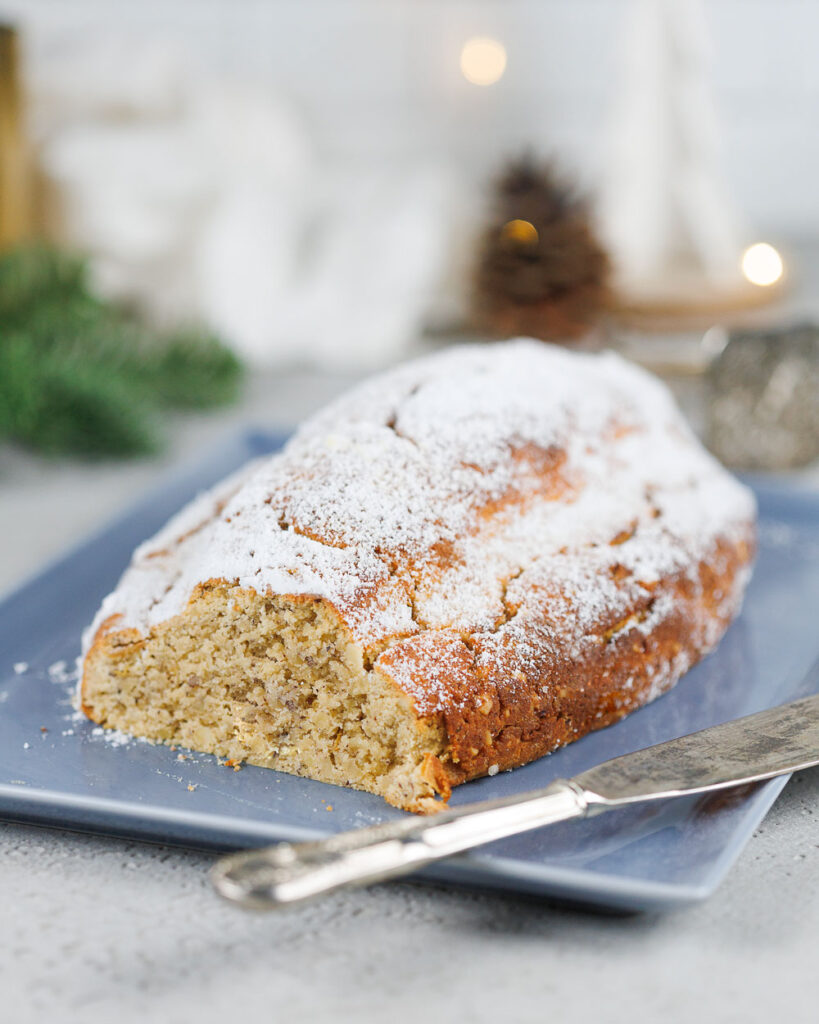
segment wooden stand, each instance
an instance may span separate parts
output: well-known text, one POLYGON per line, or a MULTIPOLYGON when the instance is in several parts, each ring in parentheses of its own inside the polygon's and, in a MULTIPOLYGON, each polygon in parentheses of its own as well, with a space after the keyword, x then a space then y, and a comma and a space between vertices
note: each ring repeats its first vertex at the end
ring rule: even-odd
POLYGON ((682 281, 666 289, 640 293, 623 291, 615 292, 612 305, 613 316, 620 323, 643 330, 670 331, 703 329, 716 323, 743 324, 756 318, 759 312, 780 302, 788 290, 782 282, 769 286, 760 286, 738 281, 736 285, 719 290, 701 281, 682 281))
POLYGON ((19 43, 16 30, 8 26, 0 25, 0 248, 10 247, 30 237, 32 224, 31 177, 23 123, 22 98, 19 69, 19 43))

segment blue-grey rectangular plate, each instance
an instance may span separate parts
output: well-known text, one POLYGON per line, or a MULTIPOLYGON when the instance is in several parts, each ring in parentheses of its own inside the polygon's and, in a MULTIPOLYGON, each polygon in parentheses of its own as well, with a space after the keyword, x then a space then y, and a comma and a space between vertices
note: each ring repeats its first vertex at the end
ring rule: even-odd
MULTIPOLYGON (((274 450, 282 439, 257 432, 236 437, 189 471, 177 476, 124 516, 0 603, 0 818, 206 848, 225 849, 320 836, 401 815, 375 796, 248 766, 237 772, 212 757, 106 734, 75 713, 71 705, 73 685, 60 663, 72 668, 80 648, 80 636, 104 595, 114 586, 132 551, 188 499, 253 456, 274 450)), ((780 703, 819 688, 817 609, 819 605, 819 497, 787 487, 756 486, 760 507, 759 558, 743 612, 716 652, 688 674, 672 692, 620 722, 531 765, 458 788, 452 798, 453 806, 544 786, 557 776, 569 777, 605 759, 780 703)), ((679 799, 559 825, 498 843, 424 871, 427 878, 515 891, 619 910, 669 909, 703 898, 714 890, 784 785, 780 778, 757 787, 706 798, 679 799)))

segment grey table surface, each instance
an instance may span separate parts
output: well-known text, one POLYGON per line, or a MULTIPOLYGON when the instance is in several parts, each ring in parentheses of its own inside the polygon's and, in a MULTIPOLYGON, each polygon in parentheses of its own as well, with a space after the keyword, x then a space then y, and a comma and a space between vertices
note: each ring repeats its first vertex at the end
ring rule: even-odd
MULTIPOLYGON (((311 907, 275 916, 249 915, 220 902, 205 881, 211 855, 0 823, 0 1021, 220 1022, 253 1018, 295 1021, 544 1020, 619 1021, 815 1022, 819 1017, 819 769, 795 776, 717 894, 702 905, 666 916, 604 917, 513 897, 402 883, 343 894, 311 907)), ((128 464, 49 463, 0 446, 0 591, 9 588, 118 511, 167 473, 231 429, 250 424, 288 427, 350 382, 342 376, 295 373, 254 376, 241 406, 224 414, 183 418, 172 425, 170 450, 160 459, 128 464)))

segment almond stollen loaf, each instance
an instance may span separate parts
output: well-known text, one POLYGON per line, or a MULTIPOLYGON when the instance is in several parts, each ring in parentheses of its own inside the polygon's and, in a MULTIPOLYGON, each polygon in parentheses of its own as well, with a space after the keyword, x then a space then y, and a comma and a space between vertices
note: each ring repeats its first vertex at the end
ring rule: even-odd
POLYGON ((414 811, 436 810, 460 782, 530 762, 656 698, 717 643, 740 606, 754 551, 753 496, 700 447, 661 383, 613 354, 587 355, 524 340, 500 345, 449 349, 369 380, 308 421, 279 454, 255 461, 189 505, 139 549, 86 635, 81 707, 94 722, 133 734, 379 794, 392 804, 414 811))

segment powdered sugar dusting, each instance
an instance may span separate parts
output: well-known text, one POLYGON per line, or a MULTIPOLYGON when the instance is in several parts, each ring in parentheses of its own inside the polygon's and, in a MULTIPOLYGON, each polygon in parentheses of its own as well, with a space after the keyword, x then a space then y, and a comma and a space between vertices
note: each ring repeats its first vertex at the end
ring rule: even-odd
POLYGON ((48 677, 51 682, 59 685, 74 682, 78 679, 80 672, 80 665, 76 664, 70 668, 67 661, 63 660, 59 660, 51 664, 47 669, 48 677))
POLYGON ((101 727, 96 727, 91 731, 91 735, 96 738, 102 738, 110 745, 115 747, 128 745, 134 741, 134 737, 119 730, 106 729, 101 727))
MULTIPOLYGON (((304 425, 279 455, 256 461, 192 503, 151 540, 141 546, 115 592, 106 599, 86 637, 86 647, 104 620, 117 615, 116 628, 132 627, 143 633, 182 610, 197 583, 217 578, 272 594, 315 595, 334 604, 362 645, 377 649, 427 630, 515 634, 524 662, 528 643, 526 603, 533 591, 549 595, 554 620, 567 623, 578 645, 601 613, 666 575, 685 568, 712 549, 716 539, 744 537, 755 510, 750 492, 730 477, 694 439, 667 391, 657 380, 612 354, 585 355, 526 340, 501 345, 460 347, 414 362, 364 383, 304 425)), ((649 616, 636 625, 649 630, 649 616)))

